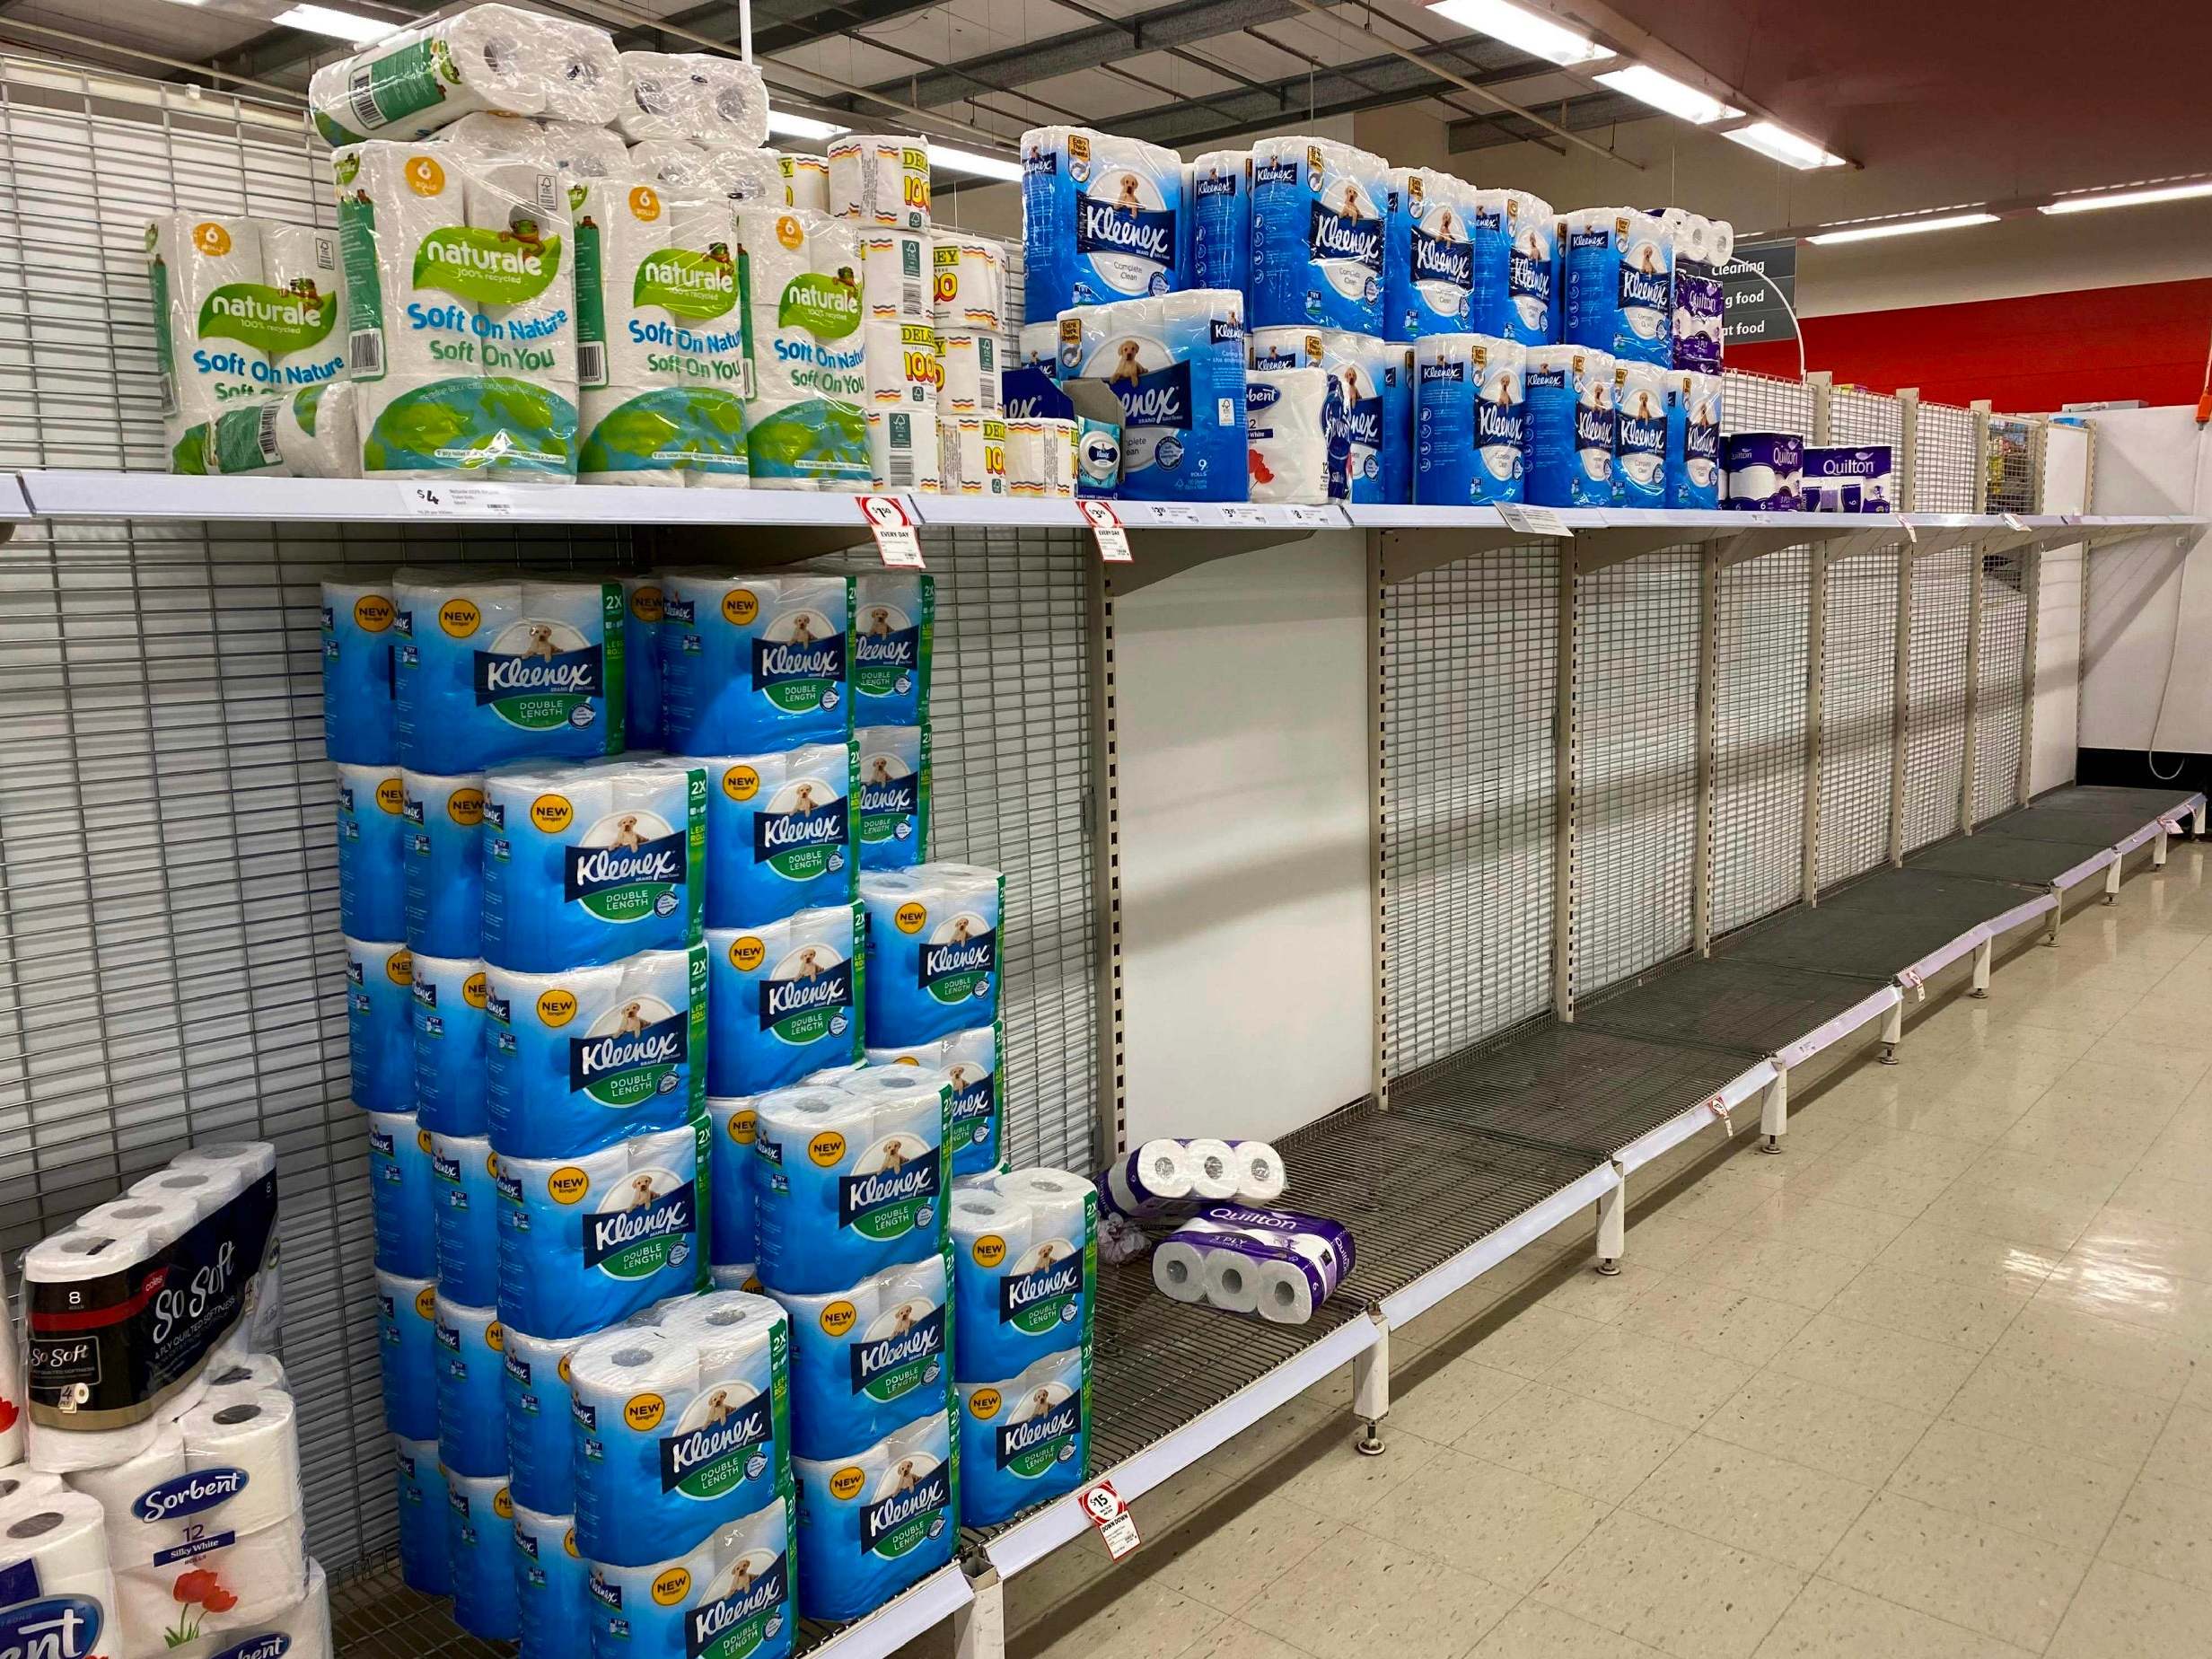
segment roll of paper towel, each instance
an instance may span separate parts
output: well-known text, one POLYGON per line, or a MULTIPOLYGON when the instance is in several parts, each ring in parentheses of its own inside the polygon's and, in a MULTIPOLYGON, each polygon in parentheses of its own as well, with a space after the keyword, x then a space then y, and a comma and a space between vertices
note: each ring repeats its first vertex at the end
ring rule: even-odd
POLYGON ((565 20, 498 4, 483 4, 383 37, 373 47, 317 70, 310 81, 308 103, 315 126, 334 146, 374 135, 408 139, 424 136, 479 110, 547 116, 599 127, 616 118, 621 90, 620 65, 606 32, 565 20))
POLYGON ((863 873, 858 885, 867 916, 866 1031, 881 1045, 920 1043, 994 1020, 998 1005, 998 930, 1003 911, 1004 878, 1000 872, 979 866, 937 862, 904 870, 863 873))
POLYGON ((951 1279, 942 1254, 887 1268, 845 1287, 812 1295, 779 1292, 776 1297, 791 1319, 792 1453, 798 1456, 834 1457, 844 1448, 872 1443, 944 1402, 951 1377, 947 1355, 952 1313, 951 1279))
POLYGON ((335 763, 376 766, 398 759, 393 694, 393 627, 396 612, 391 581, 372 582, 326 580, 320 584, 325 751, 335 763))
POLYGON ((496 1301, 498 1248, 498 1163, 487 1136, 461 1137, 440 1133, 431 1137, 431 1171, 434 1181, 437 1277, 445 1294, 468 1305, 490 1306, 496 1301))
POLYGON ((411 952, 414 983, 412 1028, 418 1124, 433 1135, 482 1136, 488 1127, 485 1084, 488 982, 481 959, 432 957, 418 951, 411 952))
POLYGON ((480 954, 481 883, 480 868, 483 778, 481 772, 444 775, 403 769, 403 899, 406 936, 412 950, 442 958, 475 958, 480 954))
POLYGON ((920 136, 843 134, 830 140, 827 152, 829 211, 838 217, 859 220, 862 224, 915 231, 926 231, 930 224, 931 172, 927 140, 920 136))
POLYGON ((1030 1169, 998 1174, 990 1189, 961 1190, 951 1201, 957 1310, 954 1357, 961 1382, 1009 1377, 1054 1350, 1087 1344, 1092 1322, 1096 1268, 1097 1197, 1090 1181, 1060 1170, 1030 1169))
POLYGON ((436 1279, 430 1277, 410 1279, 378 1271, 380 1356, 385 1425, 393 1434, 410 1439, 434 1441, 438 1434, 437 1400, 438 1355, 435 1314, 436 1279))
MULTIPOLYGON (((808 744, 759 754, 697 757, 707 775, 705 920, 708 928, 730 929, 834 903, 849 907, 856 845, 856 754, 850 742, 808 744)), ((755 1093, 754 1089, 729 1089, 716 1093, 755 1093)))
POLYGON ((776 1293, 812 1295, 838 1289, 885 1268, 936 1251, 944 1236, 944 1197, 949 1180, 944 1145, 944 1091, 932 1088, 915 1097, 885 1101, 829 1087, 801 1086, 768 1093, 758 1100, 758 1186, 761 1278, 776 1293))
POLYGON ((794 1458, 792 1466, 800 1516, 798 1579, 800 1611, 806 1618, 842 1620, 866 1613, 951 1560, 957 1529, 956 1478, 948 1412, 939 1409, 917 1418, 890 1436, 824 1460, 794 1458))
POLYGON ((1338 378, 1320 367, 1249 371, 1245 386, 1250 500, 1320 505, 1346 498, 1351 427, 1338 378))
POLYGON ((433 1277, 438 1268, 433 1224, 431 1135, 419 1128, 414 1112, 370 1112, 369 1117, 369 1166, 376 1266, 381 1269, 413 1277, 433 1277))
POLYGON ((1524 494, 1524 348, 1506 340, 1464 333, 1426 335, 1415 343, 1416 393, 1413 494, 1418 504, 1459 506, 1520 501, 1524 494))
POLYGON ((932 304, 932 239, 924 232, 868 225, 858 232, 856 241, 868 317, 873 320, 950 326, 961 319, 941 316, 932 304))
POLYGON ((1035 1505, 1084 1484, 1092 1411, 1088 1344, 1040 1356, 1019 1373, 987 1381, 961 1382, 958 1391, 963 1476, 959 1497, 963 1526, 993 1526, 1035 1505))
POLYGON ((779 158, 779 167, 785 185, 784 206, 823 215, 829 214, 829 177, 827 158, 805 154, 783 154, 779 158))
MULTIPOLYGON (((793 1555, 796 1549, 794 1502, 788 1491, 752 1514, 718 1528, 697 1547, 638 1567, 591 1563, 589 1607, 594 1651, 620 1653, 634 1659, 693 1659, 696 1655, 723 1652, 775 1659, 792 1651, 794 1627, 793 1555)), ((674 1540, 662 1537, 657 1542, 665 1550, 674 1540)))
POLYGON ((759 577, 679 571, 667 575, 663 641, 666 738, 673 752, 695 755, 750 754, 806 743, 845 740, 848 717, 848 640, 852 625, 852 579, 842 575, 759 577))
MULTIPOLYGON (((707 1093, 718 1095, 750 1095, 793 1084, 823 1066, 856 1062, 861 1053, 859 921, 850 903, 803 909, 784 919, 731 929, 707 930, 707 1093)), ((840 803, 839 820, 851 822, 840 803)))

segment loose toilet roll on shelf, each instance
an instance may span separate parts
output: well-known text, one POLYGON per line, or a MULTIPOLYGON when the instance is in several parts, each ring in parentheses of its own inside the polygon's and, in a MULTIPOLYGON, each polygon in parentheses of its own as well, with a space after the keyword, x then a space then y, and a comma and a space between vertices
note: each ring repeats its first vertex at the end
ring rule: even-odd
POLYGON ((444 1293, 466 1305, 488 1306, 496 1303, 497 1292, 498 1218, 497 1160, 487 1136, 462 1137, 434 1134, 430 1137, 437 1276, 444 1293))
POLYGON ((450 1473, 504 1476, 507 1467, 503 1394, 503 1333, 495 1307, 469 1307, 451 1301, 442 1289, 435 1303, 438 1373, 437 1386, 440 1460, 450 1473))
POLYGON ((1286 502, 1321 505, 1347 498, 1350 422, 1338 379, 1321 368, 1248 371, 1245 397, 1250 499, 1258 502, 1286 502))
POLYGON ((482 772, 443 775, 403 769, 403 900, 406 936, 412 951, 446 959, 468 959, 480 956, 481 887, 480 854, 484 796, 482 772))
POLYGON ((1612 505, 1612 470, 1615 443, 1615 413, 1612 401, 1615 363, 1609 354, 1577 345, 1549 345, 1527 347, 1524 356, 1526 462, 1524 498, 1532 504, 1558 506, 1603 506, 1612 505))
POLYGON ((844 134, 830 139, 827 149, 829 211, 835 216, 857 220, 865 224, 919 232, 930 227, 931 170, 926 139, 919 136, 844 134))
POLYGON ((794 1084, 826 1066, 857 1063, 861 1054, 861 929, 856 907, 846 904, 804 909, 780 920, 742 927, 708 930, 707 1089, 717 1096, 753 1095, 794 1084))
POLYGON ((848 638, 852 625, 852 578, 840 575, 759 577, 679 571, 666 575, 663 640, 666 740, 676 752, 689 755, 742 755, 846 739, 848 718, 848 638))
POLYGON ((354 1103, 370 1111, 405 1111, 414 1105, 412 1044, 412 962, 404 941, 368 941, 345 937, 350 1079, 354 1103))
POLYGON ((410 1587, 426 1594, 450 1594, 453 1584, 448 1528, 448 1490, 444 1474, 438 1465, 435 1438, 417 1440, 395 1437, 393 1442, 395 1481, 399 1515, 399 1552, 403 1580, 410 1587))
POLYGON ((1614 498, 1616 505, 1645 510, 1661 509, 1668 504, 1669 485, 1666 471, 1668 370, 1646 362, 1617 361, 1614 373, 1615 438, 1614 498))
POLYGON ((577 1548, 573 1514, 540 1511, 524 1504, 512 1481, 509 1493, 513 1501, 518 1607, 518 1653, 525 1659, 573 1659, 589 1647, 577 1621, 592 1611, 588 1567, 577 1548))
POLYGON ((434 1135, 482 1136, 488 1126, 485 1086, 488 980, 481 960, 434 957, 417 951, 411 952, 414 983, 412 1027, 418 1125, 434 1135))
POLYGON ((962 1382, 958 1388, 962 1478, 959 1499, 962 1526, 993 1526, 1035 1505, 1082 1486, 1086 1468, 1091 1409, 1088 1344, 1041 1356, 1017 1374, 986 1381, 962 1382))
POLYGON ((943 1089, 928 1089, 913 1097, 887 1101, 820 1085, 777 1090, 757 1100, 756 1177, 760 1242, 759 1272, 775 1293, 815 1295, 848 1286, 885 1268, 936 1251, 944 1235, 944 1196, 948 1183, 943 1089))
POLYGON ((1040 320, 1076 307, 1162 294, 1191 285, 1179 266, 1179 222, 1184 211, 1183 167, 1175 152, 1141 141, 1074 127, 1046 127, 1022 134, 1026 318, 1040 320))
POLYGON ((1003 1032, 996 1023, 917 1044, 872 1046, 865 1051, 869 1066, 909 1065, 944 1076, 952 1092, 948 1118, 948 1137, 953 1148, 952 1170, 955 1176, 978 1176, 996 1172, 1002 1166, 1002 1129, 1005 1106, 1001 1093, 999 1056, 1003 1049, 1003 1032))
MULTIPOLYGON (((706 840, 705 922, 707 928, 728 929, 834 903, 849 905, 857 847, 854 791, 857 762, 852 743, 802 744, 759 754, 698 757, 706 775, 706 840)), ((758 1090, 727 1089, 716 1093, 750 1093, 758 1090)))
POLYGON ((933 304, 932 238, 925 232, 871 226, 858 232, 856 241, 867 317, 873 320, 947 326, 961 324, 959 314, 945 315, 933 304))
POLYGON ((941 487, 944 494, 973 496, 1000 497, 1006 495, 1005 422, 993 416, 944 414, 938 419, 941 461, 941 487))
POLYGON ((826 215, 829 212, 829 176, 826 158, 812 154, 785 153, 777 158, 785 187, 784 204, 795 208, 826 215))
POLYGON ((999 1174, 990 1188, 959 1190, 949 1202, 956 1291, 955 1364, 962 1382, 1009 1377, 1049 1352, 1088 1344, 1096 1277, 1096 1195, 1090 1181, 1064 1171, 1031 1169, 999 1174))
POLYGON ((434 1223, 434 1187, 431 1138, 411 1112, 373 1112, 369 1114, 369 1168, 376 1266, 382 1270, 411 1277, 433 1277, 438 1267, 434 1223))
POLYGON ((1303 1324, 1351 1270, 1355 1255, 1350 1233, 1338 1224, 1321 1217, 1237 1206, 1217 1206, 1193 1217, 1153 1251, 1154 1285, 1173 1300, 1210 1305, 1280 1323, 1303 1324))
POLYGON ((412 1440, 435 1441, 438 1435, 437 1379, 439 1365, 435 1309, 436 1278, 408 1278, 379 1270, 377 1274, 380 1360, 385 1426, 394 1434, 412 1440))
POLYGON ((633 1659, 698 1659, 698 1655, 722 1653, 781 1659, 793 1648, 794 1623, 792 1556, 797 1546, 794 1500, 788 1491, 752 1514, 719 1528, 699 1546, 641 1567, 628 1567, 594 1562, 590 1565, 588 1604, 595 1651, 620 1653, 633 1659))
POLYGON ((1043 499, 1072 499, 1076 495, 1078 422, 1073 419, 1031 417, 1006 419, 1005 474, 1007 494, 1014 498, 1043 499))
POLYGON ((339 764, 377 766, 397 761, 392 653, 396 610, 391 582, 326 581, 320 584, 325 747, 329 758, 339 764))
MULTIPOLYGON (((86 1645, 50 1649, 57 1654, 88 1655, 101 1650, 88 1644, 104 1638, 109 1652, 119 1650, 121 1610, 107 1553, 101 1505, 83 1494, 66 1492, 21 1495, 0 1503, 0 1583, 8 1602, 57 1602, 75 1621, 67 1627, 86 1645)), ((3 1627, 13 1634, 34 1636, 10 1622, 3 1627)), ((58 1628, 50 1628, 39 1640, 57 1639, 58 1628)), ((22 1649, 27 1658, 41 1649, 34 1645, 22 1649)))
POLYGON ((1005 293, 1005 253, 1002 245, 987 238, 941 233, 934 239, 932 302, 934 320, 940 329, 968 329, 997 334, 1005 328, 1008 315, 1005 293))
POLYGON ((998 871, 970 865, 935 862, 901 871, 864 872, 859 880, 860 900, 867 916, 866 1032, 881 1045, 921 1043, 996 1019, 998 1004, 998 931, 1004 906, 1004 877, 998 871))
POLYGON ((707 1125, 703 1112, 694 1123, 671 1133, 641 1136, 605 1150, 566 1159, 500 1158, 499 1312, 503 1322, 550 1338, 575 1336, 603 1328, 669 1296, 691 1294, 707 1283, 699 1216, 701 1171, 707 1167, 707 1125))
POLYGON ((504 1475, 470 1477, 447 1470, 447 1540, 452 1576, 453 1619, 463 1629, 487 1641, 512 1641, 518 1633, 519 1610, 513 1532, 513 1503, 504 1475))
POLYGON ((478 110, 544 116, 602 127, 616 118, 621 90, 620 63, 606 32, 563 19, 499 4, 482 4, 385 36, 373 46, 318 69, 311 79, 307 102, 316 127, 332 145, 348 145, 372 134, 401 138, 419 138, 478 110))
POLYGON ((575 1339, 544 1339, 503 1325, 503 1403, 511 1491, 519 1504, 549 1514, 570 1514, 574 1502, 574 1428, 567 1359, 576 1344, 575 1339))
POLYGON ((682 950, 699 939, 704 897, 707 778, 704 767, 677 759, 607 757, 577 763, 511 763, 487 770, 484 786, 482 957, 495 969, 531 974, 609 964, 644 952, 682 950))
POLYGON ((865 870, 904 869, 919 861, 927 837, 931 774, 928 727, 918 725, 861 725, 854 733, 858 777, 856 809, 860 867, 865 870))
POLYGON ((1418 505, 1479 505, 1523 500, 1525 487, 1525 353, 1512 341, 1463 332, 1426 335, 1415 343, 1416 401, 1413 497, 1418 505))
POLYGON ((925 494, 943 493, 943 435, 935 408, 889 410, 871 409, 865 414, 873 484, 882 489, 908 489, 925 494))
POLYGON ((448 775, 476 772, 513 759, 571 759, 619 752, 624 742, 621 698, 609 699, 610 674, 621 661, 623 597, 620 582, 520 580, 461 569, 403 569, 397 575, 396 727, 400 761, 407 769, 448 775))
POLYGON ((866 1613, 952 1559, 958 1514, 958 1473, 947 1411, 941 1409, 914 1420, 883 1439, 825 1460, 794 1458, 792 1465, 800 1519, 797 1582, 800 1611, 806 1618, 843 1620, 866 1613))
POLYGON ((623 94, 613 118, 617 131, 632 143, 655 139, 684 139, 715 146, 733 145, 757 148, 767 142, 768 105, 760 70, 751 62, 705 54, 670 54, 628 50, 619 54, 623 94))
POLYGON ((1379 336, 1383 332, 1384 219, 1388 169, 1381 158, 1338 141, 1293 135, 1253 143, 1252 261, 1249 320, 1252 326, 1309 323, 1379 336))
POLYGON ((917 1412, 942 1408, 950 1382, 951 1275, 941 1253, 915 1263, 888 1268, 851 1286, 817 1295, 776 1294, 791 1321, 792 1452, 798 1456, 834 1457, 844 1448, 872 1443, 912 1420, 917 1412))

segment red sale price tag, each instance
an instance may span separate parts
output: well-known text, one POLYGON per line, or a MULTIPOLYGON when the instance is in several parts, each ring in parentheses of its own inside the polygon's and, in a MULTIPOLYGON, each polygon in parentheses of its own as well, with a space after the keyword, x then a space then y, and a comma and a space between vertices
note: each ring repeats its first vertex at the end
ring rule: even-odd
POLYGON ((888 567, 917 570, 925 568, 917 531, 902 504, 893 496, 865 496, 858 498, 861 510, 877 545, 882 564, 888 567))

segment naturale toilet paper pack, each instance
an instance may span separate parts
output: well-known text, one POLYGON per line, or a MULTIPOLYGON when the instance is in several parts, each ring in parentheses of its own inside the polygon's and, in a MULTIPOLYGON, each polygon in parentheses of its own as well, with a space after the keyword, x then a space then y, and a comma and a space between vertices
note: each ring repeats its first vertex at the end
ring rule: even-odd
POLYGON ((308 102, 315 127, 334 147, 371 137, 420 138, 475 111, 490 110, 526 116, 544 116, 603 127, 617 118, 622 89, 621 66, 611 40, 604 31, 535 12, 485 4, 388 35, 361 52, 323 66, 311 78, 308 102))
POLYGON ((866 314, 855 224, 794 207, 749 202, 735 208, 752 364, 752 395, 747 439, 752 487, 787 489, 846 489, 866 487, 872 473, 867 430, 866 314))

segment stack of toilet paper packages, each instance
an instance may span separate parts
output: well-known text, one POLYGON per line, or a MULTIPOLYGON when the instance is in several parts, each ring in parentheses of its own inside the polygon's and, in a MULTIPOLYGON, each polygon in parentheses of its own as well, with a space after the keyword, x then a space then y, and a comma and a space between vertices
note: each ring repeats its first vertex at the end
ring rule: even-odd
POLYGON ((458 156, 450 146, 378 140, 349 145, 333 154, 340 250, 346 274, 347 372, 355 384, 363 475, 422 478, 463 474, 516 482, 572 482, 577 470, 578 379, 575 227, 570 217, 570 175, 535 161, 478 162, 458 156))
POLYGON ((871 333, 863 296, 857 224, 793 207, 749 201, 733 208, 746 283, 746 328, 752 361, 747 446, 751 487, 758 488, 848 490, 867 487, 873 477, 866 416, 870 404, 868 351, 871 333))
POLYGON ((932 241, 927 230, 856 220, 854 231, 865 310, 866 418, 871 474, 876 487, 935 493, 941 487, 942 450, 939 422, 943 361, 932 294, 932 241))
POLYGON ((1677 208, 1668 208, 1661 216, 1672 236, 1674 255, 1671 320, 1671 367, 1717 377, 1723 368, 1725 303, 1722 270, 1733 262, 1734 241, 1733 224, 1677 208))
POLYGON ((761 74, 756 64, 713 55, 624 51, 619 57, 623 92, 612 121, 617 132, 630 144, 652 141, 686 141, 712 148, 734 147, 758 150, 766 144, 768 131, 768 103, 761 74))
POLYGON ((146 242, 165 443, 172 473, 341 478, 358 471, 352 388, 344 379, 347 341, 340 321, 347 311, 336 233, 244 216, 171 213, 147 224, 146 242))
POLYGON ((320 68, 310 80, 308 103, 315 127, 334 147, 373 137, 408 141, 422 138, 478 110, 546 118, 602 127, 618 119, 624 92, 622 64, 607 32, 551 15, 499 4, 482 4, 386 35, 367 48, 320 68))
POLYGON ((1120 494, 1134 499, 1181 501, 1247 499, 1249 460, 1246 443, 1246 350, 1243 296, 1230 289, 1202 289, 1085 306, 1060 315, 1060 378, 1100 382, 1121 404, 1120 494))
POLYGON ((1178 1302, 1199 1303, 1279 1323, 1304 1325, 1354 1268, 1352 1234, 1339 1224, 1320 1216, 1224 1203, 1199 1212, 1153 1251, 1154 1286, 1178 1302))
POLYGON ((1261 1140, 1226 1140, 1210 1137, 1162 1138, 1149 1140, 1110 1166, 1094 1182, 1101 1205, 1110 1212, 1137 1220, 1188 1215, 1208 1205, 1233 1199, 1246 1205, 1271 1204, 1286 1189, 1289 1178, 1273 1145, 1261 1140))
POLYGON ((1525 348, 1512 341, 1472 333, 1437 333, 1424 336, 1414 344, 1417 381, 1412 496, 1418 504, 1457 506, 1519 502, 1524 498, 1525 443, 1525 348))
POLYGON ((605 178, 624 167, 631 153, 619 136, 603 127, 546 117, 479 110, 464 116, 431 136, 431 142, 449 148, 464 160, 482 162, 524 161, 572 175, 568 182, 605 178))
POLYGON ((1249 320, 1252 328, 1304 324, 1379 337, 1384 332, 1385 215, 1389 194, 1388 167, 1381 158, 1337 141, 1303 135, 1260 139, 1252 147, 1252 250, 1249 320))
MULTIPOLYGON (((1411 348, 1367 335, 1307 326, 1288 326, 1252 329, 1248 338, 1248 364, 1252 372, 1321 368, 1335 379, 1348 426, 1348 448, 1346 454, 1347 499, 1357 503, 1403 500, 1411 470, 1409 451, 1414 400, 1411 348)), ((1252 445, 1253 500, 1296 498, 1262 495, 1261 461, 1268 458, 1255 437, 1252 445)), ((1267 471, 1279 476, 1270 459, 1267 471)))
POLYGON ((1097 1198, 1088 1180, 1050 1168, 1004 1172, 952 1196, 951 1224, 954 1273, 954 1357, 963 1481, 959 1501, 963 1525, 990 1526, 1083 1483, 1090 1419, 1092 1338, 1097 1266, 1097 1198))

